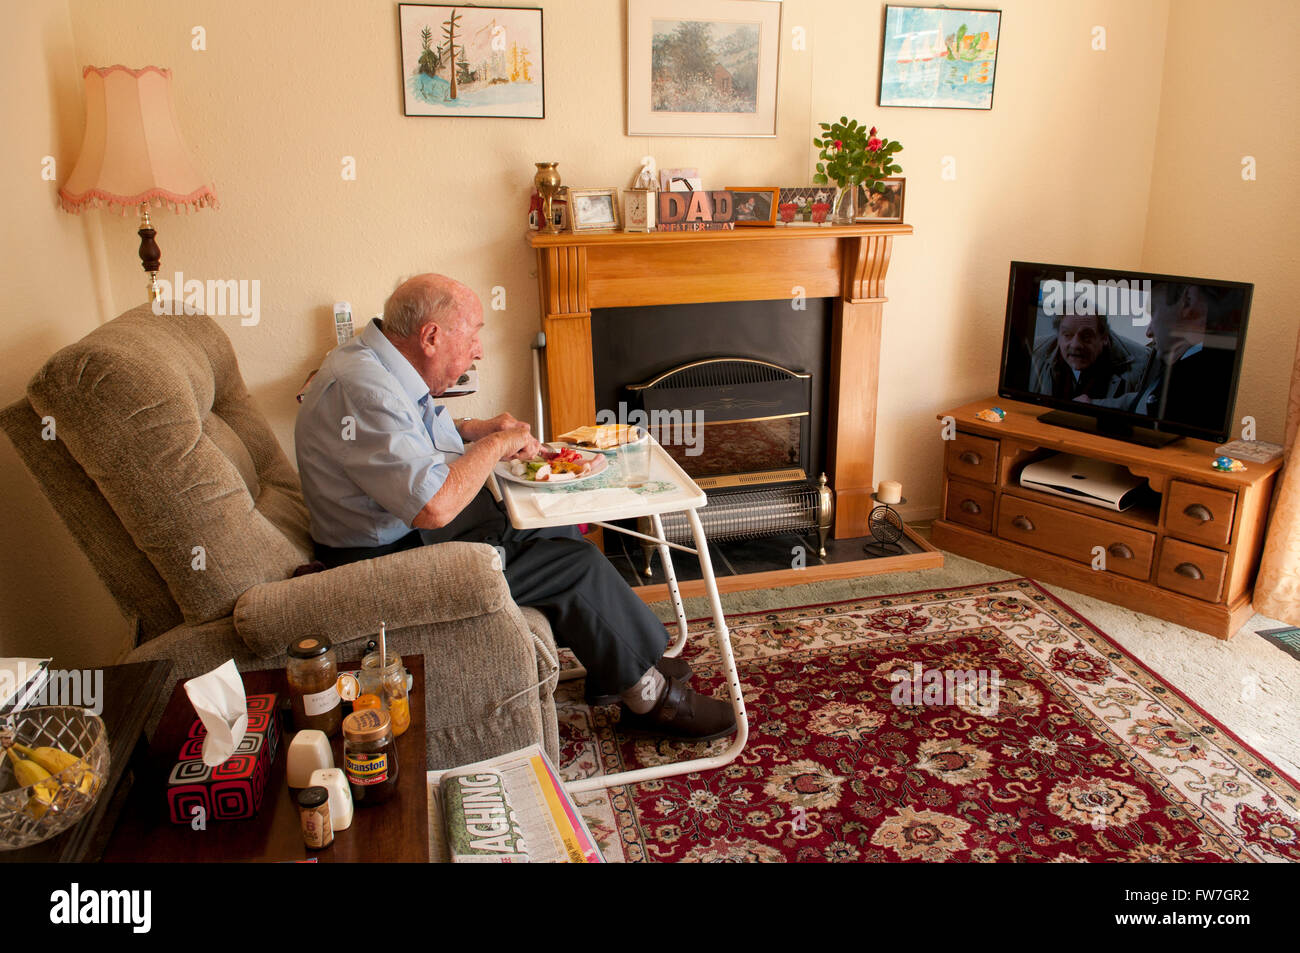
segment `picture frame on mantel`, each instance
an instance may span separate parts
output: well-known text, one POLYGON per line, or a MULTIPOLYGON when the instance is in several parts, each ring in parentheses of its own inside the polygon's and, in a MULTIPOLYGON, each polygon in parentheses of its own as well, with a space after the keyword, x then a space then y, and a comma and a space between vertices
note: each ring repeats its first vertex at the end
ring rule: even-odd
POLYGON ((892 176, 881 180, 885 190, 881 193, 868 189, 862 211, 854 220, 858 223, 883 224, 902 223, 905 193, 905 177, 892 176))
POLYGON ((399 36, 404 114, 408 117, 442 117, 545 118, 542 8, 443 5, 400 3, 399 8, 399 36))
POLYGON ((1000 28, 1001 10, 988 9, 885 5, 878 104, 883 107, 949 108, 987 110, 992 109, 1000 28))
POLYGON ((775 137, 776 107, 782 3, 765 0, 627 0, 628 59, 627 134, 631 136, 775 137))

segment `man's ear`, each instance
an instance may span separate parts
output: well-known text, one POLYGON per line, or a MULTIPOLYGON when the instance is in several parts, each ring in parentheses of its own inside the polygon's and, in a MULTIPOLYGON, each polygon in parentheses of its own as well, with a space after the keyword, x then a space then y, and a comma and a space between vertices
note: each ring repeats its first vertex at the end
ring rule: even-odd
POLYGON ((422 351, 427 354, 432 354, 439 342, 439 328, 436 323, 431 322, 421 327, 418 336, 418 342, 422 351))

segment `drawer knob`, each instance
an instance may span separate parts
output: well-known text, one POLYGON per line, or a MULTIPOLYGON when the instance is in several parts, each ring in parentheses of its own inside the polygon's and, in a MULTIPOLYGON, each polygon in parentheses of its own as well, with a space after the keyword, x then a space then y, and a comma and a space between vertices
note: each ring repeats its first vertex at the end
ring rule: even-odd
POLYGON ((1027 517, 1022 515, 1017 515, 1012 521, 1012 525, 1022 530, 1031 532, 1035 530, 1035 526, 1031 520, 1027 517))
POLYGON ((969 465, 974 466, 979 466, 982 460, 981 455, 971 450, 966 450, 959 455, 959 460, 969 465))
POLYGON ((1203 523, 1213 521, 1214 518, 1210 510, 1202 504, 1198 503, 1194 503, 1184 508, 1184 514, 1191 518, 1199 521, 1203 523))
POLYGON ((1176 573, 1192 580, 1200 581, 1205 578, 1203 572, 1194 564, 1186 562, 1178 564, 1175 568, 1176 573))
POLYGON ((960 509, 965 512, 973 515, 977 515, 981 513, 982 509, 978 503, 970 499, 964 499, 960 505, 960 509))
POLYGON ((1115 558, 1124 559, 1131 559, 1135 557, 1130 547, 1122 543, 1113 543, 1108 548, 1108 553, 1115 558))

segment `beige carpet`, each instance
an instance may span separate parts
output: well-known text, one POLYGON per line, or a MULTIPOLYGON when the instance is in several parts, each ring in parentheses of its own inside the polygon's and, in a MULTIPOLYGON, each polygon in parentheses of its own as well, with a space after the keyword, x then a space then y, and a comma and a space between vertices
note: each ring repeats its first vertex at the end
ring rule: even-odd
MULTIPOLYGON (((1226 642, 1181 626, 1055 586, 1045 587, 1230 729, 1293 778, 1300 779, 1300 662, 1254 633, 1258 630, 1278 627, 1283 624, 1256 614, 1234 638, 1226 642)), ((944 568, 726 594, 722 600, 726 612, 756 611, 1008 579, 1017 574, 946 553, 944 568)), ((687 618, 706 617, 711 613, 705 598, 686 599, 687 618)), ((670 622, 674 615, 668 601, 650 606, 662 620, 670 622)))

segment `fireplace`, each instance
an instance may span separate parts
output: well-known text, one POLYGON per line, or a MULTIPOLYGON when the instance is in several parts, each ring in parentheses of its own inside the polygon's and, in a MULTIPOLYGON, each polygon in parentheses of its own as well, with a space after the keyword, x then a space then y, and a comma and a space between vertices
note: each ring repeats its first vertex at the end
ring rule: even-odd
MULTIPOLYGON (((546 431, 552 434, 594 422, 598 410, 651 396, 631 388, 676 373, 679 393, 710 387, 699 375, 722 368, 699 362, 744 360, 769 364, 785 391, 808 387, 808 418, 778 417, 788 422, 762 430, 773 444, 763 462, 731 467, 712 457, 719 472, 701 477, 734 484, 709 487, 710 504, 699 512, 705 525, 723 493, 743 492, 752 474, 763 491, 802 484, 834 500, 833 531, 835 548, 829 558, 791 565, 787 548, 784 569, 767 571, 738 566, 734 577, 718 579, 723 591, 941 566, 943 556, 908 530, 909 551, 899 556, 866 560, 861 552, 872 506, 877 379, 886 275, 894 237, 912 234, 908 225, 856 225, 811 229, 750 229, 734 232, 532 234, 527 238, 536 251, 543 330, 546 431), (653 355, 654 366, 623 366, 605 359, 611 355, 635 359, 653 355), (641 317, 646 306, 670 305, 652 322, 641 317), (684 326, 686 334, 667 334, 673 324, 684 326)), ((716 426, 751 423, 762 414, 738 414, 716 426)), ((666 596, 657 586, 637 590, 648 601, 666 596)), ((764 500, 764 506, 791 509, 779 500, 764 500)), ((694 586, 684 582, 681 592, 694 595, 694 586)))

